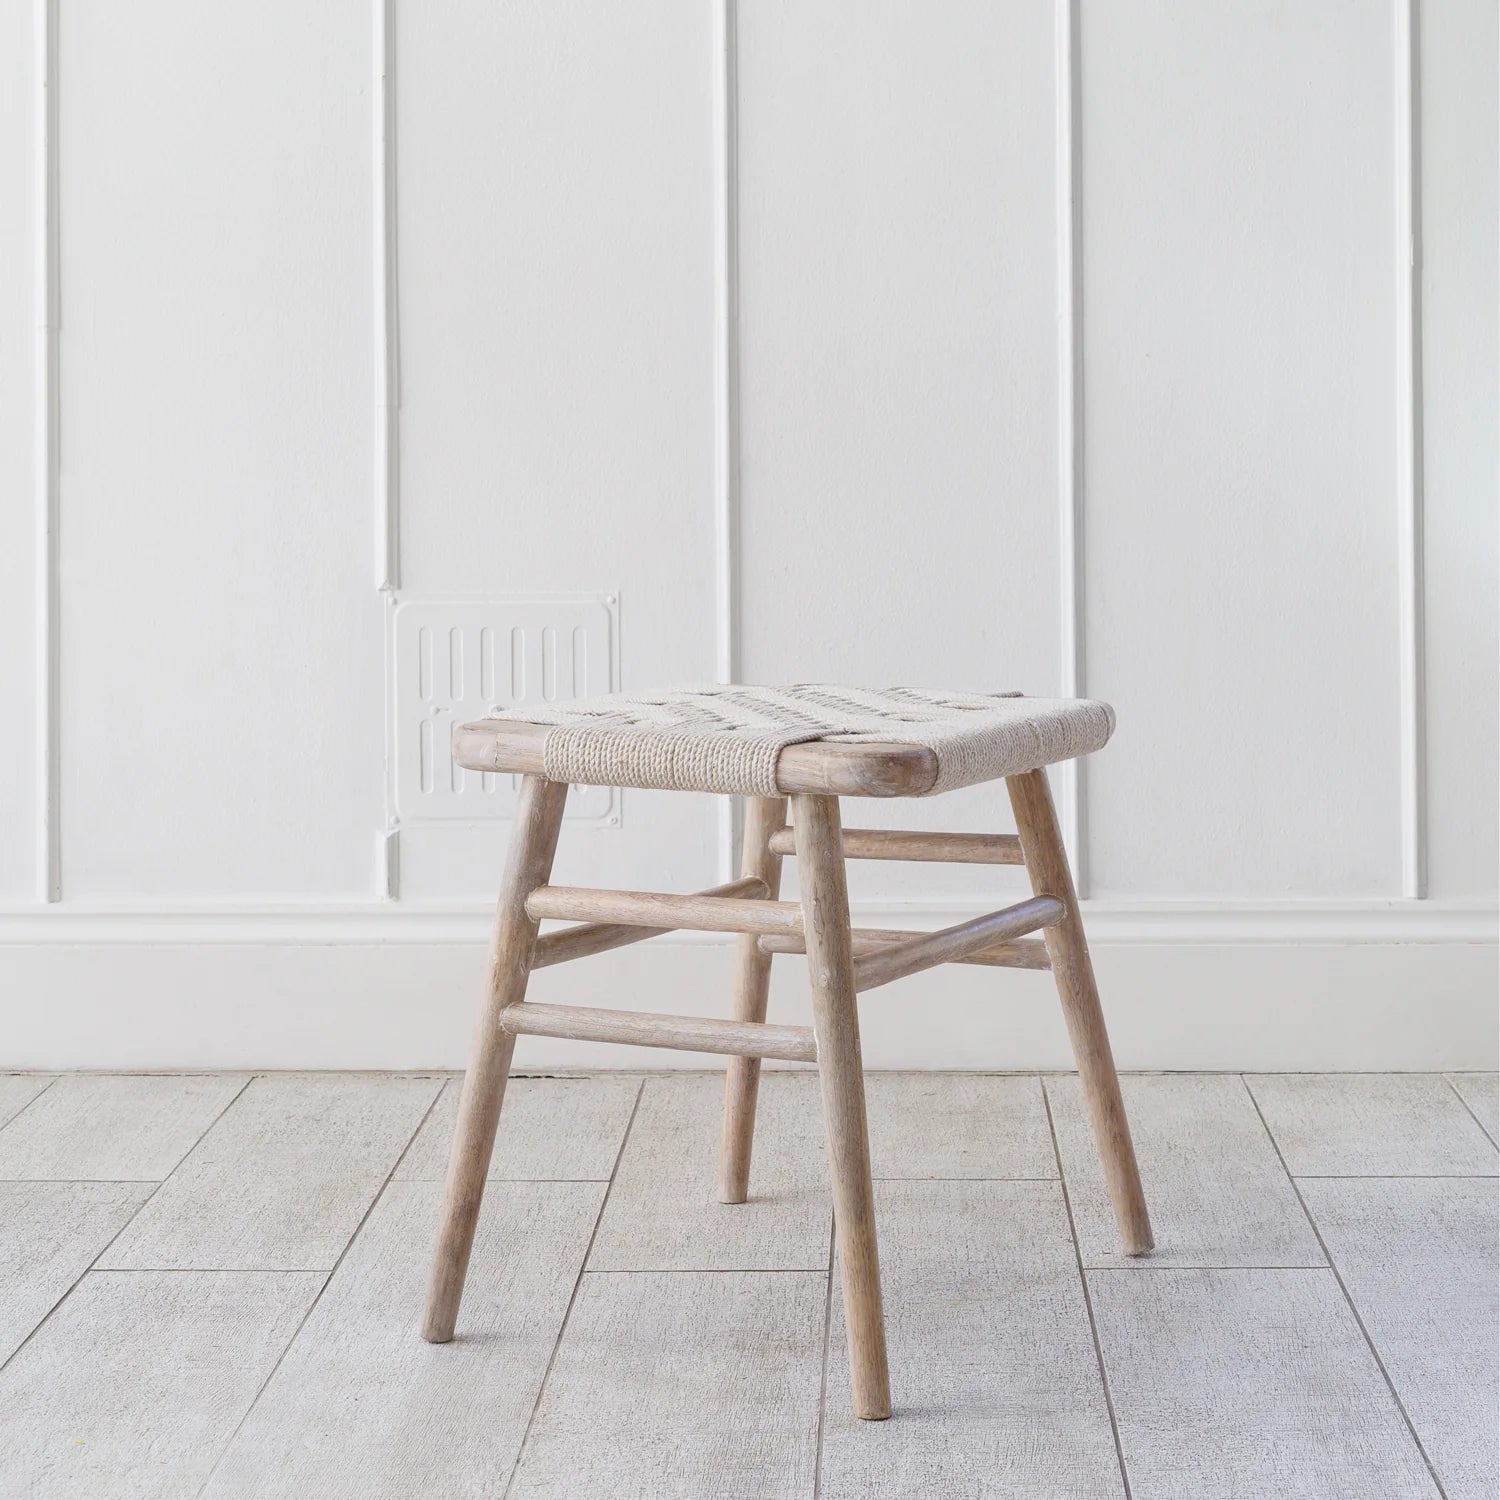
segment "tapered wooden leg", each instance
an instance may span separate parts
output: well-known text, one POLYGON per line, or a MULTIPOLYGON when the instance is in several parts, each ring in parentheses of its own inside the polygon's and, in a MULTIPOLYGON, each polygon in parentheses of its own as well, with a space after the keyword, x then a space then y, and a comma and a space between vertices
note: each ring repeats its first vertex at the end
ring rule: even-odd
POLYGON ((1043 931, 1125 1254, 1144 1255, 1154 1243, 1127 1120, 1070 869, 1058 828, 1046 772, 1039 770, 1006 779, 1025 859, 1035 894, 1053 896, 1065 905, 1064 919, 1043 931))
POLYGON ((514 1037, 501 1030, 498 1018, 504 1007, 524 1000, 538 924, 526 914, 525 901, 528 894, 549 879, 568 786, 527 775, 520 789, 509 855, 498 900, 485 998, 481 1008, 471 1061, 464 1080, 447 1176, 442 1224, 433 1262, 423 1335, 429 1342, 444 1343, 453 1335, 514 1046, 514 1037))
MULTIPOLYGON (((727 1068, 718 1183, 718 1201, 727 1204, 745 1203, 747 1196, 761 1063, 759 1058, 734 1057, 727 1068)), ((749 799, 742 854, 742 877, 756 877, 766 882, 771 900, 779 897, 782 858, 769 850, 770 836, 786 826, 786 802, 784 798, 755 798, 749 799)), ((744 934, 737 939, 736 978, 732 1014, 735 1020, 765 1022, 772 955, 761 951, 756 935, 744 934)))
POLYGON ((837 798, 801 795, 792 800, 813 1011, 834 1197, 836 1230, 848 1337, 854 1414, 869 1421, 888 1418, 891 1410, 849 916, 837 798))

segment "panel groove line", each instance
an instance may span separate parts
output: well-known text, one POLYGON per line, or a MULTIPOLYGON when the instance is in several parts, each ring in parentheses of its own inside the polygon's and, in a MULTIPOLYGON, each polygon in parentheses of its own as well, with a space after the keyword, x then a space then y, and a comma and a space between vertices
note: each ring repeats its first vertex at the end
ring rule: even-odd
MULTIPOLYGON (((1056 164, 1058 480, 1060 693, 1064 697, 1083 697, 1086 678, 1085 576, 1083 571, 1084 419, 1081 373, 1083 307, 1081 254, 1081 136, 1077 0, 1055 0, 1055 28, 1056 164)), ((1053 768, 1064 843, 1080 899, 1088 892, 1085 761, 1072 759, 1053 768)))
POLYGON ((1420 107, 1419 0, 1395 0, 1395 185, 1394 255, 1397 278, 1397 461, 1401 727, 1401 894, 1413 900, 1427 894, 1424 576, 1423 541, 1420 200, 1420 107))
POLYGON ((35 257, 35 395, 36 624, 37 628, 36 779, 37 810, 36 879, 40 902, 51 904, 62 899, 60 782, 61 661, 60 656, 60 397, 59 376, 61 299, 58 218, 58 87, 58 0, 36 0, 33 12, 36 159, 34 171, 35 257))

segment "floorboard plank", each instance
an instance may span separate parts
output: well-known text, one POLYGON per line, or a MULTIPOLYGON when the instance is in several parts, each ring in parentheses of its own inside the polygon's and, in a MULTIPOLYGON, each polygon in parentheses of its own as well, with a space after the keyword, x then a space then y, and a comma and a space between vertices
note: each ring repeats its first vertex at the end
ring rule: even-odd
MULTIPOLYGON (((507 1086, 488 1180, 609 1180, 640 1086, 640 1078, 628 1075, 575 1078, 511 1079, 507 1086)), ((448 1082, 439 1100, 394 1174, 398 1180, 444 1180, 456 1121, 461 1079, 448 1082)))
POLYGON ((1494 1500, 1496 1492, 1496 1411, 1500 1404, 1495 1331, 1499 1310, 1494 1184, 1480 1179, 1330 1179, 1305 1181, 1301 1188, 1342 1278, 1450 1500, 1494 1500))
POLYGON ((877 1495, 921 1496, 925 1500, 1068 1498, 1072 1500, 1118 1500, 1124 1493, 1096 1354, 1059 1184, 1055 1182, 887 1182, 875 1187, 895 1413, 889 1423, 863 1423, 852 1416, 842 1308, 835 1289, 824 1428, 821 1495, 826 1500, 860 1500, 877 1495))
POLYGON ((719 1074, 647 1078, 588 1266, 594 1271, 826 1269, 831 1212, 818 1081, 812 1073, 769 1073, 762 1079, 749 1202, 741 1205, 718 1204, 715 1191, 723 1086, 719 1074))
POLYGON ((99 1255, 155 1189, 150 1183, 116 1183, 0 1182, 0 1362, 6 1360, 99 1255))
POLYGON ((0 1374, 0 1419, 5 1426, 2 1494, 33 1500, 173 1500, 195 1496, 220 1451, 293 1334, 324 1280, 323 1274, 96 1272, 91 1272, 0 1374))
POLYGON ((2 1127, 51 1085, 55 1076, 40 1075, 0 1074, 0 1127, 2 1127))
POLYGON ((826 1286, 824 1274, 746 1273, 586 1274, 516 1472, 509 1500, 576 1500, 583 1495, 662 1500, 812 1500, 826 1286))
POLYGON ((213 1075, 73 1075, 62 1077, 0 1131, 0 1180, 164 1180, 245 1085, 248 1075, 213 1075))
POLYGON ((1292 1175, 1339 1176, 1396 1175, 1496 1175, 1497 1150, 1442 1076, 1427 1074, 1342 1075, 1256 1075, 1246 1079, 1292 1175))
POLYGON ((1481 1123, 1493 1141, 1500 1142, 1500 1076, 1492 1073, 1447 1074, 1449 1081, 1481 1123))
POLYGON ((439 1091, 441 1080, 373 1075, 277 1075, 256 1079, 199 1144, 106 1254, 100 1265, 111 1268, 331 1270, 439 1091))
POLYGON ((501 1183, 485 1196, 456 1339, 446 1346, 427 1345, 419 1335, 427 1273, 443 1192, 438 1183, 393 1181, 387 1188, 267 1388, 225 1454, 204 1493, 206 1500, 416 1500, 420 1497, 465 1500, 500 1496, 515 1460, 567 1308, 605 1188, 595 1183, 501 1183))
POLYGON ((1321 1249, 1249 1095, 1238 1076, 1126 1076, 1121 1083, 1155 1234, 1156 1249, 1149 1257, 1124 1256, 1077 1077, 1049 1077, 1046 1082, 1083 1261, 1086 1266, 1160 1267, 1317 1266, 1325 1263, 1321 1249))
POLYGON ((1036 1077, 875 1072, 865 1076, 873 1174, 878 1179, 962 1178, 985 1179, 1055 1178, 1057 1174, 1040 1082, 1036 1077))
POLYGON ((1112 1269, 1087 1273, 1134 1500, 1433 1500, 1439 1493, 1330 1270, 1232 1270, 1168 1270, 1148 1275, 1112 1269))

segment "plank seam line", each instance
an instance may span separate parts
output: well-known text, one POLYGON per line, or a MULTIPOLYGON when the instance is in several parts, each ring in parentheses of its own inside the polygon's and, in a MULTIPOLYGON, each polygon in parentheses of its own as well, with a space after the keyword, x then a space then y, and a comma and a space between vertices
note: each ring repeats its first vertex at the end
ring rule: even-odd
POLYGON ((829 1247, 826 1267, 820 1389, 816 1429, 814 1475, 812 1500, 818 1500, 821 1494, 826 1411, 830 1357, 832 1297, 836 1247, 836 1227, 830 1214, 829 1227, 829 1247))
MULTIPOLYGON (((0 1130, 4 1130, 29 1109, 55 1085, 61 1075, 57 1075, 49 1080, 37 1093, 10 1116, 0 1126, 0 1130)), ((35 1180, 33 1179, 2 1179, 7 1181, 14 1180, 35 1180)), ((65 1179, 71 1181, 75 1180, 81 1181, 85 1179, 65 1179)), ((153 1181, 156 1179, 144 1179, 141 1181, 153 1181)))
MULTIPOLYGON (((1457 1087, 1451 1076, 1443 1074, 1444 1079, 1463 1107, 1470 1115, 1492 1144, 1500 1145, 1496 1140, 1489 1127, 1457 1087)), ((1476 1075, 1482 1077, 1488 1075, 1476 1075)))
POLYGON ((1447 1492, 1393 1382, 1382 1357, 1356 1305, 1301 1191, 1297 1178, 1290 1173, 1279 1145, 1247 1080, 1242 1077, 1242 1082, 1260 1119, 1284 1172, 1291 1184, 1304 1214, 1327 1261, 1329 1270, 1383 1378, 1395 1405, 1425 1465, 1442 1500, 1447 1500, 1447 1492))
POLYGON ((1132 1491, 1111 1389, 1078 1236, 1054 1121, 1050 1098, 1047 1089, 1042 1086, 1043 1101, 1054 1153, 1058 1165, 1060 1186, 1081 1289, 1092 1340, 1124 1493, 1124 1500, 1132 1500, 1132 1491))
POLYGON ((631 1113, 622 1136, 611 1173, 603 1194, 555 1340, 540 1382, 500 1500, 509 1500, 534 1423, 558 1357, 564 1336, 580 1291, 597 1236, 638 1112, 645 1084, 644 1078, 638 1086, 631 1113))
POLYGON ((203 1138, 243 1094, 254 1080, 253 1075, 248 1078, 200 1133, 167 1175, 159 1181, 93 1259, 7 1357, 0 1361, 0 1371, 6 1367, 52 1318, 87 1276, 93 1273, 97 1264, 107 1253, 157 1195, 170 1177, 203 1138))
POLYGON ((393 1179, 396 1167, 409 1148, 412 1141, 425 1125, 443 1094, 445 1086, 440 1085, 409 1135, 407 1142, 395 1156, 391 1166, 334 1263, 299 1321, 227 1439, 223 1443, 195 1496, 196 1500, 204 1494, 223 1460, 297 1341, 306 1325, 393 1179))

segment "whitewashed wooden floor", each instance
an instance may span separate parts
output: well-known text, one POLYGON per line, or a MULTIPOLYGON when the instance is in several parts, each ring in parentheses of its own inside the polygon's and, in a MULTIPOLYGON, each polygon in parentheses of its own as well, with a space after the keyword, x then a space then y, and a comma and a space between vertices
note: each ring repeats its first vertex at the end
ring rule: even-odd
POLYGON ((456 1342, 432 1348, 416 1332, 457 1085, 442 1076, 0 1076, 0 1493, 7 1497, 328 1497, 694 1497, 932 1497, 1334 1500, 1479 1499, 1496 1495, 1496 1079, 1492 1076, 1139 1076, 1125 1082, 1160 1248, 1149 1261, 1120 1258, 1074 1079, 1064 1077, 887 1074, 868 1080, 896 1412, 886 1425, 850 1419, 839 1297, 830 1295, 830 1229, 815 1078, 788 1072, 765 1079, 752 1203, 732 1209, 712 1201, 720 1081, 700 1074, 516 1080, 509 1096, 456 1342))

